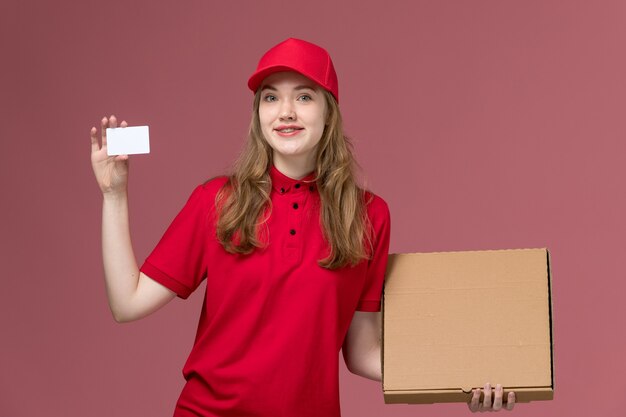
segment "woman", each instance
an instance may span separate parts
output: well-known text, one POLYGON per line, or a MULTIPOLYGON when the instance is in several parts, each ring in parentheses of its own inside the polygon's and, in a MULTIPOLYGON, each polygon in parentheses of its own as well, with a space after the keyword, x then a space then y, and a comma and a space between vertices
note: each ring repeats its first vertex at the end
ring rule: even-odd
MULTIPOLYGON (((268 50, 247 83, 254 94, 252 118, 247 143, 231 175, 214 178, 195 188, 188 201, 140 269, 136 263, 129 234, 127 194, 128 156, 106 157, 106 127, 117 127, 117 118, 102 118, 102 147, 98 143, 95 126, 91 131, 93 169, 103 194, 103 256, 107 291, 112 312, 117 322, 135 321, 159 309, 176 296, 185 299, 206 279, 206 291, 194 346, 182 371, 187 382, 176 405, 174 416, 339 416, 338 354, 341 349, 350 372, 380 381, 380 304, 389 244, 390 220, 388 206, 381 198, 358 187, 354 174, 355 163, 349 140, 344 136, 338 102, 338 82, 331 58, 322 47, 292 37, 268 50)), ((470 410, 492 409, 490 387, 479 405, 480 390, 476 390, 470 410)), ((493 409, 501 408, 502 390, 496 390, 493 409)), ((515 401, 509 398, 509 409, 515 401)))

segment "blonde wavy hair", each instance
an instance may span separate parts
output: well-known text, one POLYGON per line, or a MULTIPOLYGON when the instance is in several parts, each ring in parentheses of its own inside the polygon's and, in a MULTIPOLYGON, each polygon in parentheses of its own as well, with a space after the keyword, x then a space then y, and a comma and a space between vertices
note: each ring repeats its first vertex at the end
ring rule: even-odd
MULTIPOLYGON (((321 88, 327 104, 327 125, 317 146, 316 157, 316 180, 321 202, 320 219, 325 239, 330 248, 329 256, 318 261, 319 266, 329 269, 337 269, 349 264, 354 266, 364 259, 371 259, 373 239, 370 220, 367 215, 365 196, 370 194, 356 184, 355 170, 358 166, 353 154, 351 141, 343 132, 342 118, 336 101, 330 92, 321 88)), ((263 136, 259 118, 259 108, 261 93, 260 88, 254 96, 252 118, 246 143, 234 166, 233 172, 216 196, 217 226, 217 238, 227 252, 241 254, 248 254, 266 245, 260 237, 268 229, 263 229, 272 209, 270 195, 272 185, 269 171, 273 158, 273 150, 263 136)))

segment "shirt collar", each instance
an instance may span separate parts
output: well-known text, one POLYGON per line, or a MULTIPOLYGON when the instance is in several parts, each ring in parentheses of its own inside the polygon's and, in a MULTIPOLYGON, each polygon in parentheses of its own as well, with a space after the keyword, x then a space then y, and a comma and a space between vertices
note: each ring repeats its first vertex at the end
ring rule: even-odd
POLYGON ((311 172, 301 179, 294 179, 287 176, 281 172, 272 164, 269 171, 273 189, 280 194, 285 194, 291 192, 297 192, 306 190, 309 191, 313 191, 316 189, 315 180, 316 175, 315 171, 311 172))

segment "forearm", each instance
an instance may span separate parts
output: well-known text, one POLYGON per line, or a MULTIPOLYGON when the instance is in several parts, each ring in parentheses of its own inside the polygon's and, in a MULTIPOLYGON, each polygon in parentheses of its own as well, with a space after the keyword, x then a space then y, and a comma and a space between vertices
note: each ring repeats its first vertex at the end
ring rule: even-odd
POLYGON ((124 317, 124 313, 132 296, 136 290, 139 276, 139 271, 133 250, 130 234, 128 204, 128 198, 126 192, 113 195, 105 194, 103 199, 102 226, 102 250, 106 289, 111 310, 115 319, 119 321, 124 317))

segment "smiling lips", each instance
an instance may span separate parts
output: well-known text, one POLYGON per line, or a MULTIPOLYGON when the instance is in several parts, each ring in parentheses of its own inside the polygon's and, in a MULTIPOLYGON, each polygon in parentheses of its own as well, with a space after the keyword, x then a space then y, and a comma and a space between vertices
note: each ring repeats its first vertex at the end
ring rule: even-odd
POLYGON ((279 135, 284 136, 292 136, 296 134, 301 130, 303 130, 303 128, 295 125, 281 125, 274 129, 279 135))

